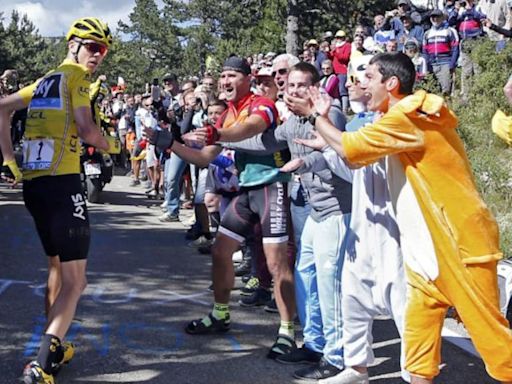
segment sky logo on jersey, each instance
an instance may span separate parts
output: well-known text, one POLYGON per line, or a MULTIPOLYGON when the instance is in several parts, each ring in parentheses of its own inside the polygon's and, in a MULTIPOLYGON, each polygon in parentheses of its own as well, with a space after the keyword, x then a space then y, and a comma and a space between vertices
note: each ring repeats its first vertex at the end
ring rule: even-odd
POLYGON ((61 84, 63 76, 61 73, 56 73, 42 79, 38 85, 35 91, 29 107, 31 109, 62 109, 61 84))

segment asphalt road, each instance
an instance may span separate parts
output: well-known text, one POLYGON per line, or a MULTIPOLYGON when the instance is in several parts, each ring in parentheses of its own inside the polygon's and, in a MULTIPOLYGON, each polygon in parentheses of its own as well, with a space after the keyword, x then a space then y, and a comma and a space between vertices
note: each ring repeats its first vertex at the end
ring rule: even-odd
MULTIPOLYGON (((78 345, 76 356, 70 365, 62 369, 56 380, 57 384, 68 383, 236 384, 254 383, 263 384, 298 383, 292 376, 294 370, 301 367, 287 366, 266 359, 265 355, 272 344, 278 327, 278 316, 264 312, 262 308, 252 309, 242 308, 236 304, 242 284, 238 279, 232 297, 232 331, 222 336, 189 336, 182 330, 187 321, 204 316, 211 309, 212 295, 207 289, 210 283, 210 259, 187 246, 184 236, 187 227, 181 223, 162 224, 156 219, 160 212, 157 203, 144 198, 142 187, 128 187, 129 178, 116 176, 103 193, 102 204, 89 204, 93 235, 88 265, 88 285, 67 338, 78 345)), ((44 326, 43 298, 46 260, 30 217, 23 204, 20 189, 8 189, 5 184, 0 184, 0 384, 19 382, 23 367, 36 353, 40 334, 44 326)), ((376 360, 370 371, 373 383, 393 384, 401 383, 399 363, 400 341, 390 320, 381 319, 374 322, 374 345, 376 360)), ((445 342, 443 348, 443 365, 436 383, 495 384, 488 376, 480 359, 452 344, 445 342)), ((456 327, 450 338, 465 342, 456 327)), ((181 216, 184 222, 191 217, 191 211, 182 211, 181 216)))

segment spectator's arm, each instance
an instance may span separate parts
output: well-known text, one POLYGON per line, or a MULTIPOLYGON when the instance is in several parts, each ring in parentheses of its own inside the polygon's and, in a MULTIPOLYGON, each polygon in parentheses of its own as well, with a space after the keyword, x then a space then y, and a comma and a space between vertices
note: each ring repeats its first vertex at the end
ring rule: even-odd
POLYGON ((202 168, 206 167, 222 152, 222 147, 215 145, 209 145, 199 149, 190 148, 185 145, 178 142, 174 142, 171 147, 173 152, 181 158, 187 162, 194 164, 202 168))
POLYGON ((287 141, 283 134, 285 128, 284 124, 274 129, 269 129, 262 133, 241 141, 228 143, 220 143, 225 147, 234 150, 262 156, 272 154, 284 149, 288 148, 287 141))
POLYGON ((234 125, 228 129, 223 129, 218 131, 220 135, 219 141, 232 142, 241 141, 263 132, 267 129, 268 125, 266 121, 260 116, 256 115, 251 115, 242 123, 234 125))
POLYGON ((180 127, 181 133, 182 135, 187 133, 194 129, 194 127, 192 123, 194 114, 194 110, 190 110, 185 113, 181 122, 180 123, 180 127))
POLYGON ((452 28, 451 29, 451 39, 450 43, 452 48, 451 52, 450 69, 453 70, 456 68, 459 55, 460 48, 459 47, 459 40, 457 32, 452 28))
POLYGON ((500 27, 494 24, 492 24, 489 28, 494 31, 506 37, 512 37, 512 30, 503 28, 504 27, 500 27))

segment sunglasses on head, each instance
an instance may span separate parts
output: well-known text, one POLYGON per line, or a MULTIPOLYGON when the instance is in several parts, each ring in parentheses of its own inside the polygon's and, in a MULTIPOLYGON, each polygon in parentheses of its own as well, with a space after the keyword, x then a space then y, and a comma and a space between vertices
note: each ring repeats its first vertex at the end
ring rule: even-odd
POLYGON ((286 68, 282 68, 280 69, 272 72, 272 77, 275 77, 278 72, 280 75, 284 75, 288 73, 288 69, 286 68))
POLYGON ((102 56, 106 54, 108 49, 106 46, 95 42, 80 42, 80 44, 86 48, 89 52, 93 54, 100 53, 102 56))

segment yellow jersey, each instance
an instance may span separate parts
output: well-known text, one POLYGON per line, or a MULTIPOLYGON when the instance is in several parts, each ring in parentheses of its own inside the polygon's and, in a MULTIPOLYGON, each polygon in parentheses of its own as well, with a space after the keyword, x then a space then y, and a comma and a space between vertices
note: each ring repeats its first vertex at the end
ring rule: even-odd
POLYGON ((56 68, 34 83, 22 89, 17 93, 28 107, 26 127, 23 149, 23 178, 27 180, 43 176, 51 176, 80 173, 80 142, 74 117, 73 110, 80 107, 90 108, 89 90, 90 86, 90 74, 86 67, 67 59, 56 68))

